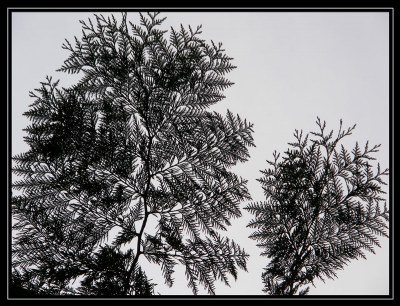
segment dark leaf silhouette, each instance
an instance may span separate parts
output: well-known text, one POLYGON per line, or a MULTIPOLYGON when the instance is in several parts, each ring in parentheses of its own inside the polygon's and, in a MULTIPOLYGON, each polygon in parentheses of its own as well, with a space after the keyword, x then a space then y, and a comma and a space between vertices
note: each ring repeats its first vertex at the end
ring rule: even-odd
POLYGON ((26 129, 29 151, 15 156, 13 173, 23 177, 13 185, 12 213, 15 221, 12 254, 13 273, 18 279, 20 287, 50 294, 121 295, 153 295, 154 285, 140 265, 139 258, 158 264, 168 285, 173 286, 175 264, 184 265, 189 287, 196 293, 200 284, 213 294, 215 281, 220 280, 228 285, 228 274, 236 278, 238 268, 246 269, 247 254, 236 243, 220 235, 230 224, 230 219, 241 216, 239 205, 241 201, 250 199, 245 181, 228 169, 237 163, 246 161, 249 156, 248 147, 253 145, 252 124, 228 111, 226 117, 206 109, 223 99, 223 90, 233 84, 223 76, 235 68, 220 44, 209 44, 199 38, 201 27, 170 29, 168 38, 160 26, 164 20, 156 13, 140 14, 140 25, 129 22, 125 13, 120 23, 112 16, 95 15, 95 20, 82 21, 82 39, 75 38, 74 46, 67 40, 63 46, 70 54, 59 71, 81 74, 81 81, 68 88, 61 88, 50 77, 30 95, 36 100, 25 114, 32 123, 26 129), (148 227, 150 218, 157 223, 156 227, 148 227))
POLYGON ((362 149, 357 142, 350 152, 339 142, 345 137, 350 135, 356 126, 343 130, 341 121, 339 133, 335 136, 333 131, 327 132, 325 123, 318 118, 317 123, 319 130, 303 137, 302 131, 294 131, 295 141, 282 157, 275 151, 273 161, 268 162, 270 167, 262 172, 264 176, 258 180, 262 185, 267 201, 250 204, 245 208, 255 216, 248 226, 256 230, 249 238, 255 239, 263 250, 262 255, 268 256, 271 260, 262 276, 265 292, 274 295, 292 295, 299 291, 300 296, 308 293, 309 287, 303 288, 307 284, 312 284, 315 278, 323 279, 336 277, 336 270, 341 269, 352 259, 365 258, 365 250, 374 253, 374 247, 379 246, 378 236, 387 236, 389 212, 382 196, 382 185, 386 185, 382 177, 389 174, 389 169, 381 170, 380 166, 374 171, 370 162, 375 159, 372 155, 378 151, 379 145, 370 147, 368 143, 362 149))

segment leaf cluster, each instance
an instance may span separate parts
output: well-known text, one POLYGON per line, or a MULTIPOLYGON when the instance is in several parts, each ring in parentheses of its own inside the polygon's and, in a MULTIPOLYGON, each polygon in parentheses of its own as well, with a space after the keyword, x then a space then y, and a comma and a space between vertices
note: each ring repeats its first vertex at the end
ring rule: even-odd
POLYGON ((172 285, 174 264, 185 265, 188 282, 195 294, 200 283, 211 293, 215 292, 214 281, 219 278, 228 285, 228 275, 237 276, 237 267, 245 269, 248 255, 238 245, 220 234, 230 225, 230 219, 241 216, 239 205, 241 201, 251 199, 244 180, 228 169, 249 158, 248 147, 253 146, 252 124, 229 111, 224 116, 206 109, 224 98, 223 91, 233 84, 223 76, 235 68, 220 44, 209 44, 199 38, 202 27, 171 29, 169 39, 160 27, 164 19, 156 13, 140 14, 140 25, 129 22, 125 13, 120 23, 112 16, 95 15, 95 20, 82 21, 82 38, 75 38, 74 46, 67 40, 63 46, 70 54, 59 71, 81 74, 80 82, 68 88, 62 88, 49 77, 31 95, 35 100, 25 114, 32 123, 25 129, 30 150, 14 157, 13 173, 23 178, 13 184, 12 212, 15 220, 13 246, 13 270, 41 288, 53 288, 59 295, 70 291, 76 294, 151 294, 154 288, 139 265, 139 258, 142 254, 150 261, 160 265, 168 285, 172 285), (147 228, 149 218, 157 221, 157 228, 147 228), (70 287, 77 278, 83 279, 75 290, 70 287))
POLYGON ((365 251, 374 252, 374 247, 380 246, 378 236, 387 237, 389 211, 382 196, 385 192, 382 187, 386 184, 383 177, 389 173, 388 169, 382 170, 378 163, 375 172, 372 165, 373 155, 379 148, 379 144, 371 147, 368 143, 362 148, 357 142, 351 152, 338 143, 345 137, 350 135, 356 126, 343 130, 341 121, 337 135, 332 131, 326 131, 326 123, 317 118, 318 131, 304 136, 302 131, 296 130, 294 134, 295 140, 282 157, 275 151, 273 161, 268 162, 270 167, 262 172, 264 176, 258 180, 262 186, 267 201, 249 204, 246 209, 255 216, 248 226, 255 229, 250 238, 254 239, 263 250, 262 255, 268 256, 271 260, 262 276, 265 286, 264 291, 269 294, 280 295, 306 294, 309 288, 301 289, 305 285, 312 283, 315 278, 323 279, 336 277, 336 270, 341 269, 352 259, 365 258, 365 251))

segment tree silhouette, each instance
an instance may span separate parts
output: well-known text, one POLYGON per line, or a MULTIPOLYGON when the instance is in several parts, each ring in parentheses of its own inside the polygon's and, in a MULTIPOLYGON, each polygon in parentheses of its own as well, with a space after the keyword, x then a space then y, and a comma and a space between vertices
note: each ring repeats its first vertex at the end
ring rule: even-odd
POLYGON ((201 27, 175 30, 171 28, 168 41, 160 27, 165 18, 159 18, 157 13, 140 14, 140 26, 127 21, 127 15, 123 13, 121 23, 112 16, 95 15, 95 20, 82 21, 82 39, 75 38, 75 47, 67 40, 63 46, 70 54, 59 71, 82 74, 81 81, 68 88, 61 88, 49 76, 31 96, 36 99, 25 114, 32 122, 26 129, 29 151, 14 157, 13 173, 24 178, 13 184, 12 213, 13 217, 12 268, 14 282, 17 287, 41 294, 126 295, 150 295, 154 286, 138 263, 141 257, 160 265, 167 285, 172 286, 175 264, 184 265, 189 286, 196 295, 200 283, 211 293, 215 293, 214 282, 219 279, 229 286, 228 275, 237 278, 237 268, 246 269, 247 254, 236 243, 220 234, 230 225, 230 219, 241 216, 239 205, 241 201, 250 199, 244 180, 228 170, 234 164, 248 160, 248 146, 253 146, 252 124, 228 111, 226 117, 206 109, 224 98, 223 91, 233 84, 223 76, 235 68, 220 44, 209 44, 199 38, 201 27))
POLYGON ((374 247, 380 245, 377 236, 387 236, 387 222, 390 215, 385 203, 383 210, 380 204, 384 199, 380 196, 384 193, 381 186, 387 184, 381 179, 389 170, 382 171, 378 163, 375 173, 370 162, 375 159, 372 154, 378 152, 379 144, 371 148, 367 143, 363 149, 357 143, 350 153, 339 141, 351 134, 355 126, 342 131, 342 120, 336 137, 333 131, 326 132, 326 124, 318 118, 317 123, 319 130, 311 133, 313 140, 296 130, 294 134, 296 140, 282 158, 275 152, 273 161, 268 161, 270 168, 262 171, 263 177, 258 180, 262 185, 266 198, 265 202, 250 204, 245 208, 255 216, 248 226, 257 230, 249 237, 259 242, 258 246, 264 249, 262 255, 267 256, 271 259, 262 276, 265 292, 274 295, 294 295, 297 291, 301 295, 307 294, 309 287, 302 286, 312 283, 315 278, 323 279, 336 277, 335 271, 342 268, 352 259, 365 258, 365 250, 374 253, 374 247))

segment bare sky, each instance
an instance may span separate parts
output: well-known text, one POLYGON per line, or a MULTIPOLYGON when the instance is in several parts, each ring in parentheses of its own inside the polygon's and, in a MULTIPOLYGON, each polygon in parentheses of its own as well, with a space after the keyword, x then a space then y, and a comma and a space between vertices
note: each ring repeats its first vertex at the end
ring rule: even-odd
MULTIPOLYGON (((293 139, 293 129, 303 129, 306 133, 316 128, 315 120, 317 116, 327 121, 329 128, 337 129, 342 118, 345 126, 357 124, 356 130, 343 144, 353 146, 357 140, 363 145, 368 139, 371 144, 383 144, 376 157, 384 168, 389 165, 389 13, 363 12, 312 12, 204 13, 163 13, 167 18, 163 28, 203 24, 203 39, 224 43, 227 54, 234 58, 234 63, 238 68, 227 76, 236 84, 226 91, 227 98, 212 108, 224 114, 227 108, 254 123, 254 135, 256 147, 250 150, 251 158, 247 163, 234 167, 237 173, 249 181, 248 186, 254 201, 264 200, 261 187, 255 180, 260 177, 259 170, 267 168, 265 160, 271 158, 274 150, 282 152, 293 139)), ((76 81, 77 77, 55 72, 69 53, 60 48, 65 38, 72 40, 74 35, 80 37, 81 29, 79 19, 90 17, 92 13, 13 13, 12 22, 12 155, 27 150, 22 129, 28 125, 27 119, 21 115, 33 101, 28 96, 29 91, 40 86, 46 75, 61 79, 60 85, 67 86, 76 81)), ((338 271, 338 279, 315 283, 315 288, 311 287, 310 294, 389 294, 389 239, 381 239, 382 248, 376 250, 376 254, 367 254, 367 260, 352 261, 343 271, 338 271)), ((243 218, 235 221, 226 234, 242 245, 250 255, 247 272, 240 271, 237 282, 231 279, 231 288, 217 283, 217 294, 249 294, 253 295, 262 294, 261 272, 268 262, 267 258, 259 256, 260 251, 248 237, 251 232, 246 226, 251 216, 243 210, 243 218)), ((183 269, 177 269, 173 288, 165 287, 158 265, 147 265, 144 258, 141 264, 147 267, 146 273, 157 283, 156 292, 163 294, 190 294, 183 269)), ((128 17, 133 23, 139 19, 137 13, 129 13, 128 17)))

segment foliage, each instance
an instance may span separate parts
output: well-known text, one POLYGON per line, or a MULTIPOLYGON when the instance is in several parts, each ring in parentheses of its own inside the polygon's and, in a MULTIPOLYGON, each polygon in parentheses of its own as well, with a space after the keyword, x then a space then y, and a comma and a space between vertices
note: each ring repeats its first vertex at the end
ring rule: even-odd
POLYGON ((270 167, 262 172, 264 176, 258 180, 262 185, 266 198, 264 202, 250 204, 245 208, 255 216, 248 226, 256 230, 251 236, 264 251, 261 255, 268 256, 271 260, 261 277, 265 285, 264 292, 274 295, 294 295, 298 290, 300 295, 308 293, 309 287, 302 288, 316 279, 335 278, 337 269, 341 269, 352 259, 365 258, 365 250, 374 253, 374 247, 379 245, 378 236, 387 236, 389 212, 385 204, 382 210, 382 185, 387 185, 381 178, 388 174, 388 169, 382 171, 378 163, 376 171, 372 168, 371 162, 375 159, 372 154, 378 151, 379 145, 370 147, 368 143, 362 149, 357 142, 351 152, 338 143, 345 137, 350 135, 356 126, 342 131, 342 121, 336 137, 332 131, 326 132, 326 124, 318 118, 317 123, 319 130, 311 133, 313 140, 296 130, 294 134, 296 140, 282 158, 275 152, 273 161, 268 161, 270 167))
POLYGON ((153 286, 138 263, 140 255, 161 266, 167 285, 172 286, 175 264, 184 265, 189 286, 196 294, 200 283, 211 293, 215 292, 214 282, 219 279, 228 284, 228 274, 237 277, 237 268, 246 269, 247 254, 236 243, 220 235, 230 224, 230 219, 241 216, 239 205, 241 201, 250 199, 245 181, 228 169, 237 163, 246 161, 249 156, 248 147, 253 145, 252 124, 228 111, 226 117, 206 109, 224 98, 223 91, 233 84, 223 76, 235 68, 220 44, 208 44, 199 38, 200 29, 170 29, 169 41, 165 37, 166 31, 159 29, 162 21, 156 12, 140 16, 140 26, 127 21, 125 13, 120 23, 112 16, 95 15, 95 23, 82 21, 82 39, 75 38, 75 47, 68 40, 63 46, 70 54, 59 71, 82 74, 81 81, 69 88, 61 88, 49 77, 31 96, 36 99, 25 114, 32 122, 26 129, 29 151, 14 157, 13 173, 24 178, 13 184, 12 214, 15 221, 12 253, 13 274, 21 274, 26 288, 34 284, 43 290, 58 294, 123 295, 144 295, 153 293, 153 286), (156 228, 146 227, 151 219, 157 222, 156 228), (77 279, 82 279, 78 287, 71 285, 77 279))

